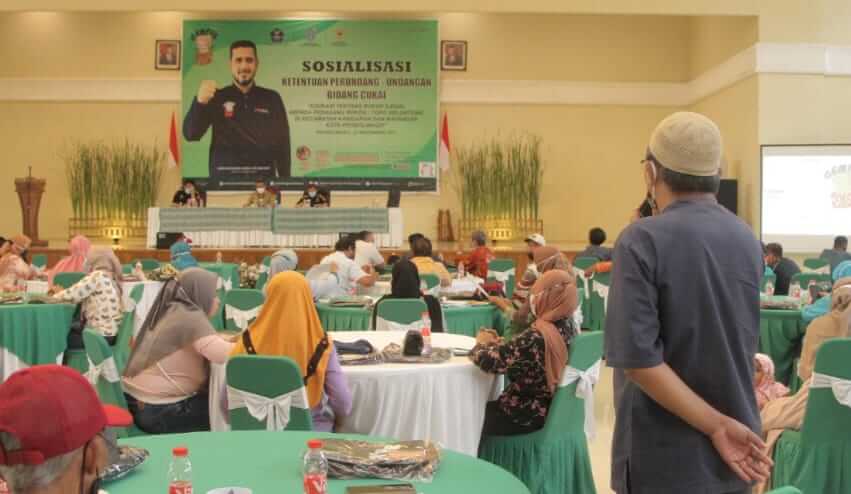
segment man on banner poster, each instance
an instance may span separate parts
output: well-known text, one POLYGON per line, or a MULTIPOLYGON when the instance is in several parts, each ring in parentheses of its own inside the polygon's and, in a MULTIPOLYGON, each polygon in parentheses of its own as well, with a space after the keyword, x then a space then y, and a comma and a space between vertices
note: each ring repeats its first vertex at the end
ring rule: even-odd
POLYGON ((255 85, 255 78, 259 64, 259 59, 255 43, 248 40, 238 40, 230 45, 230 65, 234 84, 221 89, 217 88, 215 81, 203 80, 183 122, 183 135, 189 141, 200 141, 212 125, 213 131, 209 155, 209 176, 211 181, 228 181, 264 179, 271 180, 291 177, 290 130, 285 106, 278 92, 255 85))

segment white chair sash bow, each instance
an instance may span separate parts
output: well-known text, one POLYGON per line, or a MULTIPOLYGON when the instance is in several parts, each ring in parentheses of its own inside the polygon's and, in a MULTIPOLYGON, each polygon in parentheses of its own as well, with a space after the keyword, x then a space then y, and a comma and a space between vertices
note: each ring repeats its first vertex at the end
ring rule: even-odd
POLYGON ((607 306, 609 291, 610 286, 595 281, 593 282, 594 292, 603 299, 604 305, 604 314, 607 313, 607 306))
POLYGON ((399 331, 406 332, 410 330, 421 331, 423 325, 421 319, 408 324, 391 321, 381 317, 376 317, 376 331, 399 331))
POLYGON ((825 388, 830 388, 837 401, 844 406, 851 408, 851 380, 841 378, 813 372, 812 377, 810 388, 814 389, 825 388))
POLYGON ((290 419, 290 407, 305 409, 309 408, 306 388, 302 387, 287 393, 274 397, 266 397, 228 386, 227 389, 228 409, 232 410, 240 408, 246 408, 251 416, 260 421, 265 421, 267 431, 280 431, 285 429, 290 419))
POLYGON ((831 274, 831 269, 830 265, 826 265, 819 268, 815 268, 815 269, 804 266, 802 270, 803 273, 827 274, 831 274))
POLYGON ((259 266, 259 272, 268 274, 270 271, 270 266, 268 266, 264 264, 261 263, 259 266))
POLYGON ((230 291, 232 288, 232 281, 229 279, 225 279, 220 276, 219 276, 217 280, 217 290, 222 288, 226 291, 230 291))
POLYGON ((586 277, 585 271, 578 268, 574 266, 573 269, 574 274, 582 279, 584 291, 583 294, 584 298, 588 299, 590 296, 590 290, 589 283, 590 277, 586 277))
POLYGON ((232 319, 236 325, 241 331, 248 327, 251 320, 256 318, 262 308, 262 305, 246 310, 239 309, 231 305, 225 305, 225 315, 227 319, 232 319))
POLYGON ((109 357, 96 366, 91 359, 88 359, 88 369, 85 374, 85 376, 92 386, 96 386, 101 377, 105 378, 110 383, 119 383, 120 377, 115 361, 113 357, 109 357))
POLYGON ((502 283, 507 283, 510 278, 514 275, 516 269, 512 268, 504 271, 488 270, 488 277, 493 278, 498 281, 502 283))
POLYGON ((562 387, 567 386, 577 381, 576 396, 578 398, 584 400, 584 429, 586 436, 589 440, 593 440, 595 436, 595 427, 594 404, 593 389, 599 379, 601 367, 601 360, 597 360, 594 364, 584 371, 579 370, 573 367, 567 366, 564 371, 560 385, 562 387))

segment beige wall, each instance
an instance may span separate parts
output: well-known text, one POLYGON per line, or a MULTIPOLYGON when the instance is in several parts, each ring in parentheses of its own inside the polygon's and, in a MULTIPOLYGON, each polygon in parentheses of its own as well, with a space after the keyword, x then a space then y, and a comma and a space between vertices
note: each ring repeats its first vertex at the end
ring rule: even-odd
POLYGON ((689 80, 697 77, 757 42, 758 38, 758 18, 750 16, 737 17, 702 16, 689 18, 689 80))

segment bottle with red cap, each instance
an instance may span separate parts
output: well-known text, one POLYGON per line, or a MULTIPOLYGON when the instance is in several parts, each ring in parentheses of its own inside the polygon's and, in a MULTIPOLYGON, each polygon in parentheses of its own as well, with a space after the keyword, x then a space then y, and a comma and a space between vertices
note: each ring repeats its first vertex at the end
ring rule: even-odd
POLYGON ((184 446, 180 446, 173 449, 173 456, 169 470, 169 494, 193 494, 192 481, 192 468, 189 456, 188 448, 184 446))
POLYGON ((431 338, 431 322, 430 317, 428 312, 423 312, 421 315, 421 333, 423 340, 423 346, 422 355, 430 355, 432 351, 431 338))
POLYGON ((322 450, 323 445, 321 440, 315 439, 307 442, 308 450, 304 455, 303 466, 303 494, 327 494, 327 484, 328 462, 322 450))

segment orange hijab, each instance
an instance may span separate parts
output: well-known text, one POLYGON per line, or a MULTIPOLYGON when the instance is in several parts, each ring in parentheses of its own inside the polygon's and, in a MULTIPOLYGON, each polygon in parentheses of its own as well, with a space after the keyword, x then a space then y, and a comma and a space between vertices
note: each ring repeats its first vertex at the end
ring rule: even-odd
MULTIPOLYGON (((309 285, 303 275, 293 271, 279 273, 267 283, 266 300, 259 315, 247 330, 257 354, 273 356, 285 356, 294 360, 301 370, 302 375, 306 375, 308 364, 318 345, 325 335, 315 307, 309 285)), ((322 356, 315 374, 308 381, 306 386, 310 407, 315 407, 320 404, 323 394, 326 373, 332 348, 328 348, 322 356)), ((232 351, 232 355, 247 353, 241 337, 232 351)))

